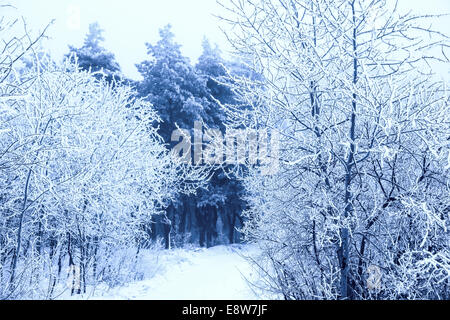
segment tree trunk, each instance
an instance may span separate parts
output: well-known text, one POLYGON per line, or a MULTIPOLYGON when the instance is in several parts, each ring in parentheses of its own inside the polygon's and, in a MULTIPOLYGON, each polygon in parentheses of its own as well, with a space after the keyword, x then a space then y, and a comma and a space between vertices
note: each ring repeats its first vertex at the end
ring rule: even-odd
MULTIPOLYGON (((352 214, 354 209, 351 189, 353 170, 355 159, 355 152, 356 148, 355 141, 356 123, 357 97, 356 93, 353 93, 352 100, 352 112, 351 117, 349 139, 350 137, 350 146, 349 153, 345 168, 346 172, 345 179, 345 190, 344 205, 345 203, 344 216, 345 226, 341 228, 340 232, 341 236, 341 246, 339 250, 339 256, 341 272, 340 290, 341 298, 344 299, 348 299, 350 294, 349 289, 349 230, 347 224, 348 223, 347 218, 352 214)), ((356 85, 358 78, 358 67, 356 33, 357 35, 356 25, 355 4, 353 0, 351 4, 353 17, 353 22, 354 26, 353 31, 353 84, 356 85)))

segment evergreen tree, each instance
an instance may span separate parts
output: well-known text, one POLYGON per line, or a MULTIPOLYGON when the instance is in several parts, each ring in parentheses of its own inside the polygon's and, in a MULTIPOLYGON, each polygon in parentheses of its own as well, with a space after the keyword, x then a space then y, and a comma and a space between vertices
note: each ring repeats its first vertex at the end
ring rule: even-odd
MULTIPOLYGON (((236 103, 233 92, 226 83, 228 62, 222 59, 218 46, 213 46, 205 39, 203 43, 203 52, 196 66, 192 66, 188 58, 184 57, 181 52, 181 46, 175 42, 170 24, 160 30, 160 39, 155 45, 146 43, 150 59, 136 65, 143 78, 138 87, 139 95, 148 99, 159 113, 162 120, 159 132, 167 144, 173 146, 179 142, 171 142, 172 132, 178 128, 189 130, 193 136, 194 121, 202 121, 205 127, 221 130, 225 135, 224 124, 226 116, 223 110, 216 101, 226 104, 236 103)), ((198 241, 201 246, 211 246, 218 243, 218 233, 226 233, 230 243, 236 241, 235 229, 241 222, 240 214, 244 208, 245 204, 240 198, 243 188, 239 182, 230 178, 221 171, 217 171, 213 175, 207 187, 199 190, 195 196, 180 196, 168 209, 165 215, 156 220, 153 229, 153 236, 164 235, 166 247, 170 247, 169 232, 175 244, 184 242, 187 235, 192 235, 190 241, 198 241), (217 230, 217 222, 220 216, 223 226, 223 230, 217 230)), ((234 68, 234 64, 228 64, 234 68)))
MULTIPOLYGON (((241 214, 245 207, 245 201, 242 200, 244 189, 240 181, 225 174, 221 171, 217 171, 213 176, 208 189, 199 191, 199 206, 206 209, 212 216, 212 223, 220 217, 225 232, 229 242, 234 243, 239 238, 235 231, 237 226, 242 226, 242 219, 241 214)), ((215 99, 224 105, 238 104, 234 92, 231 90, 229 73, 241 76, 244 69, 248 75, 250 71, 246 69, 243 65, 237 62, 229 62, 222 58, 220 48, 216 45, 212 46, 209 41, 205 38, 202 43, 203 51, 196 66, 198 73, 205 79, 210 96, 211 102, 214 106, 214 120, 217 128, 218 126, 225 135, 224 123, 226 119, 226 115, 221 107, 216 104, 215 99)), ((206 241, 210 241, 211 232, 207 230, 206 241)))
POLYGON ((141 96, 146 96, 149 100, 159 112, 163 122, 161 125, 160 133, 166 142, 170 142, 172 132, 177 129, 177 125, 181 128, 188 129, 194 127, 194 121, 202 121, 209 125, 213 124, 212 118, 211 102, 207 99, 208 93, 206 84, 203 78, 199 76, 195 69, 190 63, 189 59, 183 56, 180 49, 182 47, 174 41, 174 35, 171 30, 171 26, 169 25, 160 30, 160 40, 154 45, 147 43, 148 54, 152 58, 137 65, 138 70, 144 79, 139 86, 139 92, 141 96))
MULTIPOLYGON (((67 56, 74 58, 73 56, 75 53, 79 67, 83 70, 90 70, 93 72, 102 72, 109 83, 114 79, 119 80, 123 78, 119 64, 116 62, 114 54, 106 50, 102 45, 105 39, 104 40, 103 34, 104 30, 100 28, 99 24, 97 22, 89 25, 89 31, 85 38, 83 46, 80 48, 76 48, 72 46, 69 46, 70 51, 67 56)), ((97 75, 98 78, 103 76, 97 75)))
MULTIPOLYGON (((205 78, 199 75, 191 64, 188 58, 184 57, 180 51, 181 46, 174 41, 174 35, 171 30, 172 26, 168 25, 160 30, 160 40, 154 45, 147 43, 149 59, 137 65, 138 70, 144 79, 138 86, 139 95, 146 98, 160 114, 161 120, 159 133, 167 144, 175 145, 171 141, 172 132, 178 128, 187 129, 193 131, 195 121, 202 121, 209 126, 213 125, 213 114, 212 105, 209 99, 205 78)), ((181 196, 167 209, 166 216, 159 217, 153 227, 153 237, 163 234, 166 244, 166 248, 170 247, 169 232, 175 235, 171 238, 181 242, 185 234, 191 232, 195 238, 198 233, 196 227, 203 224, 203 219, 199 220, 197 214, 196 197, 181 196)))

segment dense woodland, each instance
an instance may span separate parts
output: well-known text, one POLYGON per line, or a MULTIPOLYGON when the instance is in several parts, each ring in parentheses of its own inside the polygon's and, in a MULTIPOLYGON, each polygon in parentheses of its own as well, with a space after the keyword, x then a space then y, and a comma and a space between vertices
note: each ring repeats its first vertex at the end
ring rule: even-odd
MULTIPOLYGON (((450 290, 450 215, 450 113, 447 81, 435 75, 436 65, 448 67, 449 38, 440 30, 433 30, 429 21, 438 17, 399 14, 390 1, 380 0, 220 0, 224 14, 217 20, 231 29, 227 35, 235 51, 233 57, 224 59, 219 47, 204 39, 202 56, 195 63, 184 56, 169 25, 161 28, 159 42, 147 43, 148 59, 135 64, 143 79, 136 81, 124 76, 114 54, 104 48, 103 29, 93 22, 81 48, 70 46, 63 61, 55 61, 40 44, 44 34, 31 36, 25 27, 17 34, 18 20, 10 12, 0 22, 0 299, 38 298, 55 299, 69 279, 80 279, 79 284, 70 286, 73 295, 85 292, 87 287, 103 283, 113 287, 139 279, 136 269, 141 251, 152 248, 169 249, 190 246, 206 247, 244 242, 255 243, 261 247, 261 256, 253 262, 267 289, 285 299, 448 299, 450 290), (256 135, 276 151, 277 167, 266 173, 260 160, 216 164, 184 162, 171 151, 180 141, 172 134, 179 128, 195 137, 195 122, 224 133, 233 129, 256 135), (373 283, 374 270, 384 276, 373 283)), ((268 152, 260 144, 257 153, 268 152)), ((243 152, 252 153, 250 143, 243 152)))
MULTIPOLYGON (((179 128, 194 130, 194 121, 199 121, 209 128, 224 130, 226 118, 224 110, 218 105, 217 101, 224 104, 235 103, 234 94, 226 84, 226 76, 229 71, 237 75, 250 75, 251 71, 242 64, 223 60, 218 46, 212 46, 208 40, 204 40, 202 54, 194 66, 188 58, 183 56, 169 25, 160 30, 160 40, 154 45, 146 43, 150 59, 136 65, 144 80, 138 82, 126 79, 122 74, 113 54, 108 52, 101 46, 103 32, 97 24, 92 24, 82 48, 71 48, 68 56, 76 59, 81 70, 103 73, 97 77, 102 77, 108 82, 123 81, 134 88, 137 96, 150 103, 161 119, 158 132, 169 149, 173 148, 178 141, 172 141, 172 133, 179 128)), ((162 237, 166 249, 176 246, 182 246, 187 243, 195 243, 201 246, 239 242, 241 237, 237 229, 243 226, 242 212, 245 207, 245 202, 242 198, 243 186, 237 179, 215 171, 208 184, 198 189, 195 195, 179 194, 168 206, 164 213, 153 217, 153 224, 148 226, 149 235, 154 241, 162 237)))

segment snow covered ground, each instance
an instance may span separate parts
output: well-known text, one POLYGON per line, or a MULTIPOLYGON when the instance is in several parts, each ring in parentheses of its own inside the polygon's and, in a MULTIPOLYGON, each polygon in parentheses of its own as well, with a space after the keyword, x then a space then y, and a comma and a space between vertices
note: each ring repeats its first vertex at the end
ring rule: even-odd
POLYGON ((243 245, 234 245, 232 246, 219 246, 207 249, 178 249, 160 252, 156 258, 154 254, 146 253, 141 263, 143 267, 149 266, 144 279, 127 285, 106 290, 99 287, 93 292, 77 298, 86 299, 117 299, 126 300, 130 299, 159 300, 182 300, 186 299, 199 300, 256 300, 270 297, 255 292, 254 288, 249 285, 247 280, 256 281, 256 273, 246 258, 258 255, 258 250, 255 246, 243 245))

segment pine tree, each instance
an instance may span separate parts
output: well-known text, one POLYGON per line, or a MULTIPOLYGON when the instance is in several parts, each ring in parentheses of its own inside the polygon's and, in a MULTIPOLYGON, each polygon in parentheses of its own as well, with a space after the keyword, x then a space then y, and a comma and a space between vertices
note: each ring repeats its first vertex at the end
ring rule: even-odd
POLYGON ((109 83, 114 79, 119 80, 123 78, 119 64, 116 62, 114 54, 106 50, 102 45, 105 39, 104 39, 103 34, 104 30, 100 28, 99 24, 97 22, 89 25, 89 31, 85 38, 83 46, 80 48, 76 48, 72 46, 69 46, 70 51, 67 56, 77 59, 79 67, 83 70, 95 72, 100 72, 101 74, 97 75, 97 79, 104 76, 109 83))
MULTIPOLYGON (((218 46, 213 46, 205 39, 203 43, 203 52, 196 66, 192 66, 189 59, 181 54, 181 46, 176 42, 170 24, 160 30, 160 39, 155 45, 146 43, 150 59, 136 65, 144 80, 138 85, 139 95, 147 98, 158 112, 163 122, 159 124, 160 128, 159 132, 167 144, 173 146, 179 142, 171 142, 172 132, 178 128, 189 130, 192 136, 195 121, 201 121, 206 128, 219 129, 224 134, 224 122, 226 117, 224 112, 217 102, 224 104, 231 104, 236 103, 232 90, 226 84, 229 66, 240 75, 245 68, 238 63, 229 63, 222 58, 218 46)), ((230 178, 221 171, 217 171, 213 175, 206 188, 199 189, 196 196, 180 196, 167 211, 165 217, 161 217, 154 227, 154 237, 163 233, 166 243, 166 248, 170 247, 169 238, 169 233, 174 233, 173 239, 178 239, 181 244, 187 233, 192 235, 191 241, 199 241, 201 246, 211 246, 217 243, 218 231, 216 227, 218 218, 224 222, 224 228, 231 242, 235 241, 235 228, 241 220, 240 214, 246 204, 240 198, 243 188, 239 182, 230 178)))
MULTIPOLYGON (((205 78, 199 75, 188 59, 181 54, 181 47, 174 39, 174 35, 171 30, 172 26, 168 25, 160 30, 160 40, 155 44, 146 44, 150 58, 136 66, 144 79, 138 84, 139 95, 146 98, 158 112, 162 120, 159 133, 167 144, 176 145, 170 141, 172 132, 179 128, 193 131, 195 121, 202 121, 209 126, 213 124, 213 118, 205 78)), ((171 247, 169 234, 176 233, 172 239, 178 240, 184 237, 184 234, 193 230, 188 230, 188 220, 193 229, 204 222, 196 218, 197 209, 195 197, 184 196, 180 195, 167 210, 165 216, 155 219, 155 223, 152 227, 154 237, 163 234, 167 248, 171 247)))
MULTIPOLYGON (((203 50, 202 54, 199 58, 196 69, 201 76, 205 78, 212 105, 213 105, 215 126, 219 128, 225 133, 224 125, 226 118, 224 111, 217 103, 217 101, 224 105, 230 105, 237 104, 236 97, 229 85, 231 80, 228 73, 242 75, 244 69, 248 73, 249 71, 240 62, 229 62, 222 58, 221 51, 217 45, 212 46, 209 41, 205 38, 202 44, 203 50)), ((199 206, 206 209, 206 211, 212 213, 213 220, 220 218, 222 222, 230 243, 234 243, 236 239, 235 231, 237 226, 242 224, 242 219, 241 214, 245 207, 245 201, 242 200, 244 189, 241 182, 229 175, 224 174, 222 171, 216 171, 212 178, 208 190, 199 190, 199 206)), ((206 241, 209 245, 210 240, 209 237, 212 232, 207 229, 206 241)))
POLYGON ((159 112, 163 121, 160 132, 166 142, 170 142, 171 135, 172 131, 177 129, 177 125, 185 129, 189 129, 194 127, 194 121, 203 121, 209 125, 212 124, 211 104, 207 98, 208 93, 205 80, 197 73, 195 69, 190 63, 189 59, 183 56, 180 49, 182 47, 174 41, 174 35, 171 30, 171 26, 168 25, 160 30, 160 40, 154 45, 147 43, 148 54, 152 58, 137 65, 138 70, 144 79, 139 86, 139 93, 143 96, 147 96, 149 100, 159 112))

